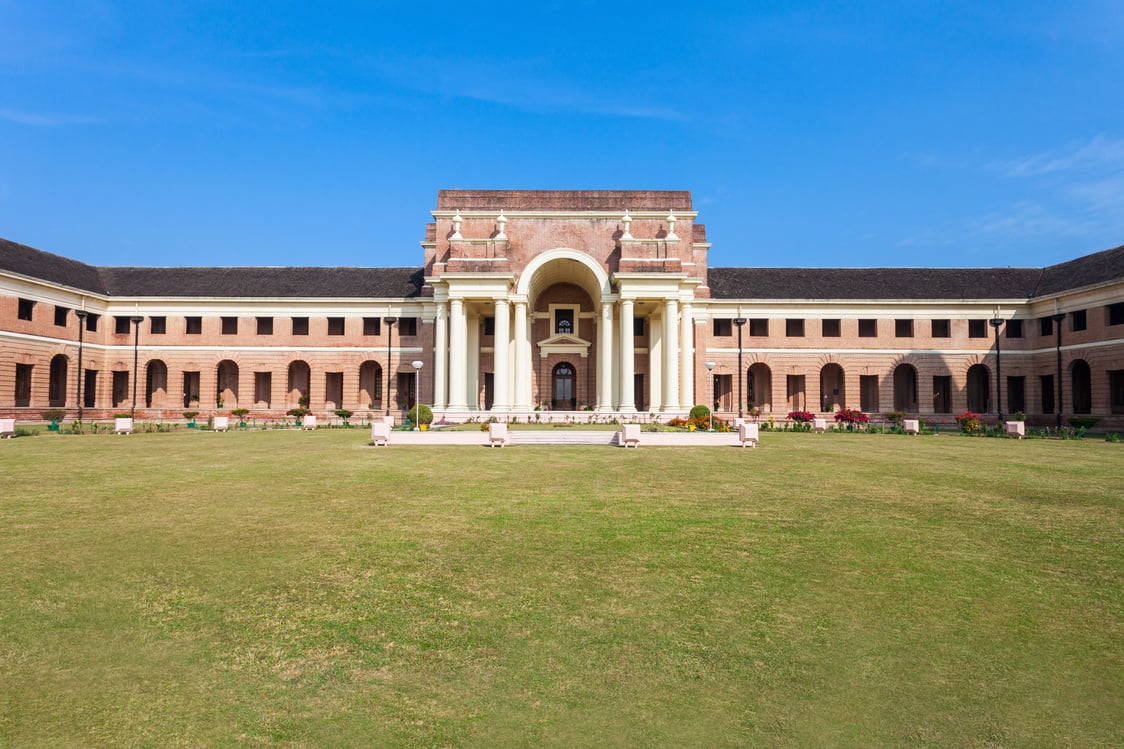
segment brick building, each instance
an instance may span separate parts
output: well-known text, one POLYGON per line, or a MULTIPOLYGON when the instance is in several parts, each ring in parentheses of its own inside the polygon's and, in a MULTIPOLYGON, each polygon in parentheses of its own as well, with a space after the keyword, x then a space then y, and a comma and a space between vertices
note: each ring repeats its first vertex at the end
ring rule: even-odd
POLYGON ((1105 426, 1124 426, 1124 246, 1045 268, 909 269, 709 268, 706 233, 686 191, 441 191, 424 236, 421 268, 145 268, 92 266, 0 239, 0 415, 32 419, 51 406, 102 418, 135 405, 139 417, 177 417, 189 406, 208 414, 245 406, 260 416, 279 415, 305 401, 318 414, 338 409, 400 415, 415 399, 415 380, 420 381, 420 398, 447 420, 530 414, 536 409, 672 416, 714 397, 718 412, 735 415, 757 408, 766 416, 850 406, 873 414, 896 410, 947 423, 964 408, 991 414, 1025 411, 1032 422, 1051 424, 1060 413, 1098 416, 1105 426))

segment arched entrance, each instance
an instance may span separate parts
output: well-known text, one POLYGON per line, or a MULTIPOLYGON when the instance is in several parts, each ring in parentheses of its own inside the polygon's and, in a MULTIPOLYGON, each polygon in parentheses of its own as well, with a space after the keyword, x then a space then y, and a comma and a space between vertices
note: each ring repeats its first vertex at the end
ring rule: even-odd
POLYGON ((833 410, 845 404, 844 370, 839 364, 829 363, 822 367, 820 375, 820 399, 821 407, 824 411, 833 410))
POLYGON ((67 374, 68 370, 68 358, 60 353, 51 359, 49 370, 49 406, 53 408, 65 407, 67 374))
POLYGON ((746 406, 750 409, 757 408, 763 411, 771 411, 771 370, 765 363, 755 363, 747 370, 747 382, 746 386, 747 400, 746 406))
POLYGON ((1076 359, 1071 365, 1072 394, 1073 412, 1077 414, 1091 414, 1091 370, 1087 362, 1082 359, 1076 359))
POLYGON ((988 413, 990 405, 990 373, 987 367, 981 364, 976 364, 969 368, 967 374, 967 410, 977 413, 988 413))
POLYGON ((287 374, 287 408, 294 408, 301 404, 302 398, 305 402, 307 408, 311 377, 310 368, 306 362, 298 360, 290 363, 287 374))
POLYGON ((164 406, 167 393, 167 365, 161 360, 152 360, 146 364, 146 376, 145 399, 146 408, 160 408, 164 406))
POLYGON ((239 369, 237 364, 230 360, 224 360, 219 363, 217 370, 216 405, 221 408, 231 409, 238 407, 238 387, 239 369))
POLYGON ((551 398, 551 406, 552 410, 572 411, 577 409, 576 384, 576 371, 571 363, 563 362, 554 367, 552 371, 551 398))
POLYGON ((379 410, 383 409, 382 396, 382 370, 380 364, 375 361, 365 361, 359 367, 359 388, 358 401, 367 405, 374 410, 379 410))
POLYGON ((895 368, 893 375, 893 388, 894 410, 909 413, 918 413, 918 377, 916 368, 909 364, 901 364, 895 368))

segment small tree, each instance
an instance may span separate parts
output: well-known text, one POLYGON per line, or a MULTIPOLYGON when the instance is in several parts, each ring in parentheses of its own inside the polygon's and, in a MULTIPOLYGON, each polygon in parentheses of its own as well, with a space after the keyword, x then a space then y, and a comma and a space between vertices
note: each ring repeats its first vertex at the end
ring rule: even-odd
POLYGON ((410 410, 407 417, 411 422, 421 425, 430 425, 433 420, 433 413, 430 407, 423 404, 419 404, 410 410))

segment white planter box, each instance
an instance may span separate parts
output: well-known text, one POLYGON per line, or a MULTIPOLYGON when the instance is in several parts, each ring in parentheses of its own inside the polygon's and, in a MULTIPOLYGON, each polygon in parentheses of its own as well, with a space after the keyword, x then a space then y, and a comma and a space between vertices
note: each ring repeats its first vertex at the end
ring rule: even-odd
POLYGON ((920 434, 920 422, 916 419, 903 419, 902 423, 903 429, 906 434, 920 434))
POLYGON ((133 430, 133 418, 123 418, 119 417, 115 419, 115 434, 130 434, 133 430))
POLYGON ((508 428, 506 423, 494 423, 489 425, 489 445, 494 448, 497 444, 502 448, 508 440, 508 428))
POLYGON ((388 446, 390 436, 391 428, 390 424, 383 422, 373 422, 371 425, 371 440, 375 446, 388 446))
POLYGON ((216 431, 226 432, 229 428, 229 417, 221 416, 216 416, 213 420, 213 430, 216 431))
POLYGON ((751 448, 755 448, 759 439, 759 425, 742 423, 738 428, 739 439, 740 443, 743 448, 748 444, 751 448))
POLYGON ((0 438, 10 438, 14 437, 15 431, 15 418, 10 418, 8 419, 0 419, 0 438))
POLYGON ((1013 437, 1019 439, 1023 439, 1025 435, 1025 422, 1021 421, 1005 421, 1006 432, 1009 437, 1013 437))
POLYGON ((812 423, 813 425, 813 432, 821 433, 826 432, 826 419, 822 418, 814 418, 812 423))
POLYGON ((302 420, 302 428, 306 430, 312 430, 316 429, 317 420, 316 416, 310 414, 306 414, 302 420))
POLYGON ((621 428, 620 444, 626 448, 630 446, 634 447, 638 447, 640 440, 640 426, 637 424, 624 424, 621 428))

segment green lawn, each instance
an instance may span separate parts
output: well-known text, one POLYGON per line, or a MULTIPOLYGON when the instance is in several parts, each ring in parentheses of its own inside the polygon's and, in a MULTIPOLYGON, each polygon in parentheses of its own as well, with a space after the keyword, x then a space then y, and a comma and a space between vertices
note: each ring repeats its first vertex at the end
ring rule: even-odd
POLYGON ((1124 444, 860 435, 764 434, 762 448, 590 448, 367 447, 364 430, 33 437, 0 442, 0 746, 608 746, 1107 747, 1124 745, 1124 444))

